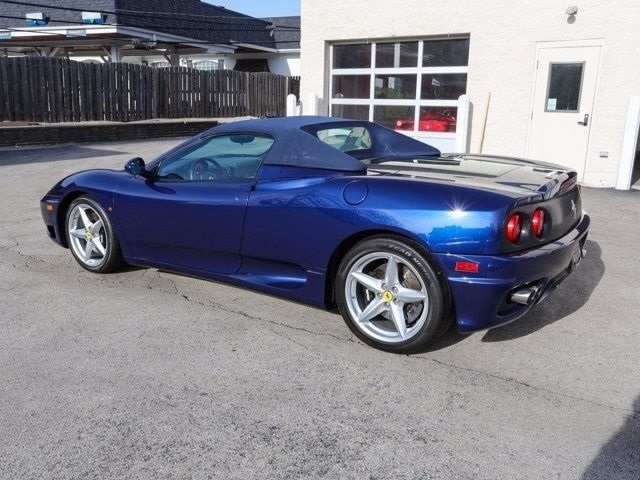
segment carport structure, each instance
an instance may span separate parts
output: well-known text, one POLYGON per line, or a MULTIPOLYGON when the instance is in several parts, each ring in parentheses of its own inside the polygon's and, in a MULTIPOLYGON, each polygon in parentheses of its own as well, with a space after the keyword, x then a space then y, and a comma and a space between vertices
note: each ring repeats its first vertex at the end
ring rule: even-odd
POLYGON ((110 62, 126 61, 127 57, 154 56, 164 57, 169 66, 178 66, 180 56, 201 54, 210 55, 231 54, 239 49, 261 51, 271 40, 274 26, 269 22, 195 0, 184 0, 180 2, 140 0, 90 0, 86 1, 62 0, 53 5, 42 2, 17 1, 3 0, 0 4, 0 49, 5 55, 30 55, 93 58, 97 61, 110 62))

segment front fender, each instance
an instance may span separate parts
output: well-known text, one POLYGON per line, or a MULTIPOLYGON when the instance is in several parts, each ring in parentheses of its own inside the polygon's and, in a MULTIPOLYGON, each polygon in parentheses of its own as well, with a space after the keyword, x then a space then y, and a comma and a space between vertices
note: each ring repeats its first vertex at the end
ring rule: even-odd
POLYGON ((63 247, 68 248, 67 238, 65 228, 66 214, 69 206, 73 200, 83 195, 88 195, 101 205, 108 215, 113 215, 114 191, 120 183, 131 176, 125 173, 111 170, 88 170, 70 175, 53 186, 41 200, 41 214, 46 227, 48 236, 54 241, 63 247))

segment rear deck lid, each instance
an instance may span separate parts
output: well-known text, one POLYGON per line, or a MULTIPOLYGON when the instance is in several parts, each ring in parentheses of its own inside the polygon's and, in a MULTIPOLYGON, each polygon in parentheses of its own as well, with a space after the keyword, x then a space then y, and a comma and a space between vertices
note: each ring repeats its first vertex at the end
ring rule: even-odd
POLYGON ((390 175, 414 178, 420 180, 442 183, 454 183, 460 185, 497 191, 515 198, 524 197, 520 200, 527 203, 547 199, 569 190, 575 186, 575 173, 561 166, 552 164, 516 158, 479 155, 442 155, 438 157, 412 157, 388 156, 362 160, 367 166, 367 175, 390 175))

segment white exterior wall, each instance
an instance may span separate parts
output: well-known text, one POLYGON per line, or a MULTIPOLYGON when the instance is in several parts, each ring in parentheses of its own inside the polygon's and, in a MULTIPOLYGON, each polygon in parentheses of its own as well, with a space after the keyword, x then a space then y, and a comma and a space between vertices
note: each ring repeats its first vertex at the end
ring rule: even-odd
POLYGON ((300 76, 300 53, 293 54, 281 55, 275 58, 271 58, 268 60, 269 68, 272 73, 289 76, 300 76))
MULTIPOLYGON (((585 185, 609 187, 616 184, 629 97, 640 94, 640 36, 637 29, 640 24, 640 2, 617 0, 607 2, 588 0, 564 3, 553 0, 529 0, 518 2, 500 0, 443 2, 431 0, 404 0, 400 2, 377 0, 350 0, 348 8, 335 8, 335 3, 322 0, 302 0, 301 97, 303 103, 313 92, 320 97, 320 113, 328 113, 329 45, 336 41, 396 40, 463 34, 470 34, 469 66, 467 92, 472 105, 471 152, 479 152, 483 124, 486 113, 487 121, 482 153, 524 156, 527 150, 535 73, 536 50, 541 42, 576 41, 596 42, 602 45, 599 77, 592 117, 584 181, 585 185), (565 10, 570 5, 577 5, 578 11, 574 23, 569 23, 565 10), (609 152, 608 158, 600 158, 599 153, 602 149, 609 152), (489 95, 491 96, 488 112, 486 108, 489 95)), ((545 159, 561 163, 559 159, 545 159)))

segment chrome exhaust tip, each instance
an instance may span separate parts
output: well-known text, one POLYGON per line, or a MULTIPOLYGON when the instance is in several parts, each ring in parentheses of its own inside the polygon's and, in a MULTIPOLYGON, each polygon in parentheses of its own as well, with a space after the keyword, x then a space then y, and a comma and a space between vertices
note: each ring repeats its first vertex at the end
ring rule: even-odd
POLYGON ((540 286, 530 286, 515 291, 509 296, 509 300, 511 303, 515 303, 523 305, 528 305, 533 302, 538 298, 540 290, 540 286))

